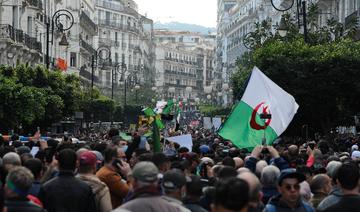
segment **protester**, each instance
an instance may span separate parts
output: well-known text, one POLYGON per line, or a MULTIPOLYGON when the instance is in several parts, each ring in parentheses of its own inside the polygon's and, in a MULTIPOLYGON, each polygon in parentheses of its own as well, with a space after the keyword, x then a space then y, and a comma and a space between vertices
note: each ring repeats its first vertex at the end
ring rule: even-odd
POLYGON ((124 178, 127 176, 130 171, 129 165, 123 160, 122 156, 123 152, 117 147, 109 147, 104 151, 105 165, 95 174, 99 179, 106 184, 110 191, 112 206, 113 209, 116 208, 122 204, 123 200, 127 195, 129 191, 129 186, 124 178))
POLYGON ((73 212, 84 211, 91 212, 96 211, 96 206, 94 196, 90 186, 78 179, 74 177, 74 172, 76 168, 77 161, 77 157, 75 151, 71 149, 65 149, 60 151, 58 156, 59 170, 60 171, 58 176, 42 185, 39 193, 39 197, 43 204, 45 209, 46 209, 50 212, 64 212, 62 211, 73 212))
POLYGON ((301 199, 300 192, 300 183, 305 180, 305 175, 298 173, 295 169, 289 168, 290 169, 285 169, 281 171, 278 181, 278 189, 280 194, 270 200, 266 207, 264 211, 268 212, 275 211, 287 211, 291 212, 296 211, 296 212, 305 211, 309 212, 311 211, 315 211, 310 205, 306 203, 301 199))
POLYGON ((132 196, 129 201, 114 211, 115 212, 120 212, 124 209, 131 211, 142 212, 156 212, 160 211, 169 212, 179 212, 180 210, 178 207, 170 203, 161 197, 161 193, 158 184, 158 177, 159 171, 157 167, 151 162, 138 162, 134 167, 130 175, 130 179, 134 192, 132 196))
POLYGON ((183 201, 185 205, 185 207, 191 210, 191 212, 208 212, 201 206, 200 201, 200 199, 202 195, 203 183, 201 180, 201 177, 194 175, 190 175, 192 176, 187 177, 186 188, 186 195, 183 201))
POLYGON ((246 181, 236 178, 230 178, 223 181, 219 181, 215 189, 214 201, 211 207, 211 212, 246 212, 248 208, 249 194, 249 186, 246 181))
POLYGON ((181 170, 177 169, 173 169, 164 173, 161 186, 162 186, 165 195, 163 197, 166 201, 180 209, 181 211, 185 212, 189 211, 182 202, 182 197, 184 197, 186 193, 186 179, 184 174, 181 170))
POLYGON ((96 171, 96 166, 98 162, 97 157, 96 159, 96 154, 90 151, 86 151, 80 155, 79 159, 78 178, 86 183, 91 187, 93 192, 95 196, 95 201, 98 211, 99 212, 108 212, 112 210, 112 206, 111 202, 110 193, 108 188, 105 183, 101 182, 97 176, 95 175, 96 171))
POLYGON ((341 196, 339 201, 326 209, 321 211, 327 212, 350 211, 355 211, 359 210, 360 206, 360 197, 359 186, 360 172, 358 164, 353 162, 346 162, 341 165, 338 171, 338 180, 343 195, 341 196))
POLYGON ((8 174, 6 179, 5 190, 6 201, 5 202, 6 211, 13 212, 11 211, 42 212, 47 211, 32 202, 27 198, 27 196, 32 185, 34 179, 32 173, 27 169, 23 167, 13 167, 8 174))
POLYGON ((320 202, 326 197, 327 197, 330 192, 332 187, 331 183, 331 179, 328 175, 324 174, 319 174, 314 176, 310 184, 311 191, 313 195, 312 199, 311 200, 312 206, 315 208, 317 208, 320 202))

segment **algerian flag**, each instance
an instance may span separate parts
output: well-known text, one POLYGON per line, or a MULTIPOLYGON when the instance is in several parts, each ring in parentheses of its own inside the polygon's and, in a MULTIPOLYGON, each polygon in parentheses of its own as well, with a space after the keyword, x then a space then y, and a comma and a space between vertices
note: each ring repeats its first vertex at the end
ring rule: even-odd
POLYGON ((267 144, 272 144, 273 140, 279 136, 284 132, 296 113, 299 106, 298 105, 293 97, 273 82, 256 67, 254 67, 251 76, 244 94, 240 102, 235 107, 230 115, 220 130, 218 134, 224 138, 230 140, 235 145, 240 148, 246 148, 251 149, 262 143, 262 139, 264 135, 264 129, 267 144), (271 114, 271 118, 265 120, 260 118, 260 114, 271 114))
POLYGON ((165 115, 170 115, 172 109, 174 105, 174 104, 173 100, 169 100, 166 105, 162 111, 162 114, 165 115))

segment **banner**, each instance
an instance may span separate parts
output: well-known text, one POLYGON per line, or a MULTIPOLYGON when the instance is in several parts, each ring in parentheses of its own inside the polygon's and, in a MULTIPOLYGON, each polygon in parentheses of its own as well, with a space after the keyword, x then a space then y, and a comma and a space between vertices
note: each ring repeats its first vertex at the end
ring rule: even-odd
POLYGON ((212 123, 216 131, 217 130, 220 128, 222 122, 221 118, 215 117, 216 118, 212 118, 212 123))
POLYGON ((211 121, 211 118, 209 117, 204 117, 203 119, 203 123, 204 129, 212 129, 213 125, 211 121))
POLYGON ((171 137, 166 138, 167 141, 168 139, 168 141, 176 143, 180 145, 180 147, 184 147, 188 148, 191 153, 192 149, 193 143, 191 134, 186 134, 188 135, 183 135, 171 137))

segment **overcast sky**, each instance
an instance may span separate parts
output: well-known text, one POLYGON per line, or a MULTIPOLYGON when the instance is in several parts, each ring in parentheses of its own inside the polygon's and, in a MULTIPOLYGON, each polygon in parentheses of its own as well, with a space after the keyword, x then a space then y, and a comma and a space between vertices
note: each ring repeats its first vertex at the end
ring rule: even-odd
POLYGON ((136 0, 139 8, 139 12, 143 15, 147 14, 147 17, 153 19, 154 22, 169 22, 174 21, 193 24, 196 24, 208 27, 216 27, 217 5, 217 0, 136 0))

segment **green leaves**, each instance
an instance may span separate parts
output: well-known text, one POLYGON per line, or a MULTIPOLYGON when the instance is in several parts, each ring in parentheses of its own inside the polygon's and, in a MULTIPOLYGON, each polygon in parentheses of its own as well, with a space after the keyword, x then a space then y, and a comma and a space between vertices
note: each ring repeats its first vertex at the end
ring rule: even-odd
POLYGON ((320 130, 327 133, 331 127, 342 124, 348 120, 352 120, 352 115, 356 114, 360 105, 360 87, 358 81, 360 78, 360 42, 355 42, 349 39, 341 39, 336 41, 313 45, 305 43, 302 38, 289 41, 284 41, 277 39, 272 39, 260 48, 255 50, 238 61, 239 70, 232 79, 234 86, 234 96, 241 97, 246 80, 249 75, 249 71, 253 66, 257 66, 268 76, 281 87, 294 96, 300 107, 293 124, 299 128, 304 124, 309 124, 313 129, 320 130))

